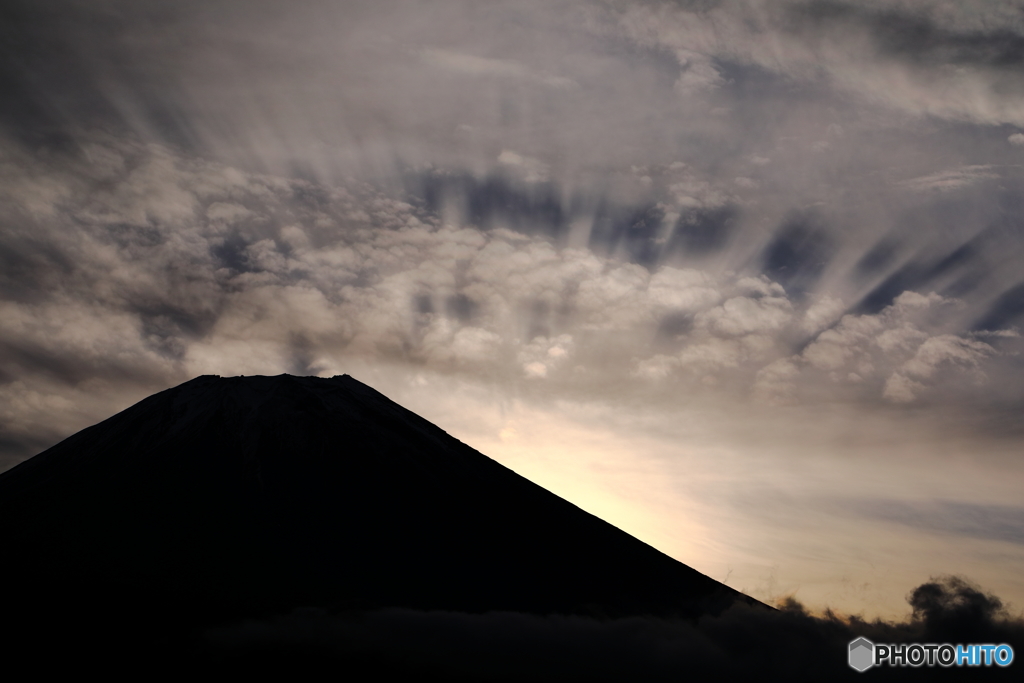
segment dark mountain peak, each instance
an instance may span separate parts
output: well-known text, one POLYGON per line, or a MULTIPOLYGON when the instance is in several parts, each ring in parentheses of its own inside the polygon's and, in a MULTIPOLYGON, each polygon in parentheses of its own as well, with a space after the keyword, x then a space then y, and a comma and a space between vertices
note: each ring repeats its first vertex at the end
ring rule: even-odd
POLYGON ((754 601, 682 564, 521 477, 349 376, 325 377, 201 377, 152 396, 105 421, 80 432, 0 476, 0 544, 6 556, 4 585, 32 604, 45 599, 68 603, 99 596, 113 610, 158 609, 198 623, 285 611, 304 605, 331 609, 397 607, 470 611, 511 610, 534 613, 652 614, 690 616, 719 611, 736 600, 754 601))

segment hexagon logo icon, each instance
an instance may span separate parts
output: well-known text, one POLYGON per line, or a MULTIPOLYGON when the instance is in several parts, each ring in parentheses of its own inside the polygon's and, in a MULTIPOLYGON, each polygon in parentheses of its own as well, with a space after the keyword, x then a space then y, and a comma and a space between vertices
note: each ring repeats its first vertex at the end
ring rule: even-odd
POLYGON ((862 636, 849 643, 848 660, 850 667, 860 672, 865 671, 873 666, 874 652, 874 644, 862 636))

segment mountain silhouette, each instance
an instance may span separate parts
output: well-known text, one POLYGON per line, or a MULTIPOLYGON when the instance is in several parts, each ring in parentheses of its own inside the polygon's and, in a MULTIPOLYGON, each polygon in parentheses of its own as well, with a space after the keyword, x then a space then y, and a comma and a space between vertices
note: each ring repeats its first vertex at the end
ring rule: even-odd
POLYGON ((349 376, 323 377, 202 377, 154 395, 103 422, 82 431, 0 475, 0 570, 7 628, 24 633, 49 633, 67 619, 195 628, 309 607, 337 610, 400 608, 480 613, 499 610, 536 614, 575 614, 600 617, 648 615, 690 618, 719 613, 737 601, 759 604, 541 488, 349 376))

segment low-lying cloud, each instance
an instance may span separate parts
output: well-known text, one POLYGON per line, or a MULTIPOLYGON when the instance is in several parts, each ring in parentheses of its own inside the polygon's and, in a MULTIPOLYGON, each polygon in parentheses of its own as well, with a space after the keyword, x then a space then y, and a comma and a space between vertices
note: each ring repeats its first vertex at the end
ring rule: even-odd
MULTIPOLYGON (((861 635, 880 643, 1007 643, 1018 649, 1024 644, 1024 625, 1019 618, 1008 615, 1000 600, 960 577, 941 577, 918 586, 906 597, 913 613, 900 622, 870 621, 828 612, 821 616, 811 615, 793 598, 782 600, 778 611, 740 606, 690 622, 645 617, 602 619, 563 615, 539 616, 514 613, 467 614, 393 609, 367 613, 333 615, 313 608, 266 621, 254 621, 208 630, 205 635, 205 657, 222 658, 235 667, 322 665, 360 666, 412 675, 436 675, 448 680, 543 681, 712 680, 725 676, 798 681, 855 679, 859 674, 847 666, 847 643, 861 635)), ((997 674, 989 668, 976 673, 962 668, 874 668, 869 675, 890 680, 948 675, 959 679, 974 673, 997 674)))

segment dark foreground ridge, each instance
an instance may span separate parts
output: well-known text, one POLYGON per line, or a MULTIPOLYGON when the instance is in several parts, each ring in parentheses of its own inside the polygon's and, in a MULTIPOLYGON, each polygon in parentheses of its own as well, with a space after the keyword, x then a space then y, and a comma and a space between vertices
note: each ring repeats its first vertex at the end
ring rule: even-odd
MULTIPOLYGON (((616 618, 644 615, 689 618, 718 614, 735 603, 761 604, 675 560, 528 481, 347 375, 328 379, 282 375, 275 377, 201 377, 150 397, 0 475, 0 546, 6 625, 22 633, 43 633, 69 614, 125 623, 164 639, 184 630, 290 614, 300 607, 334 612, 391 608, 480 614, 488 612, 616 618)), ((91 628, 72 615, 82 633, 91 628)))

